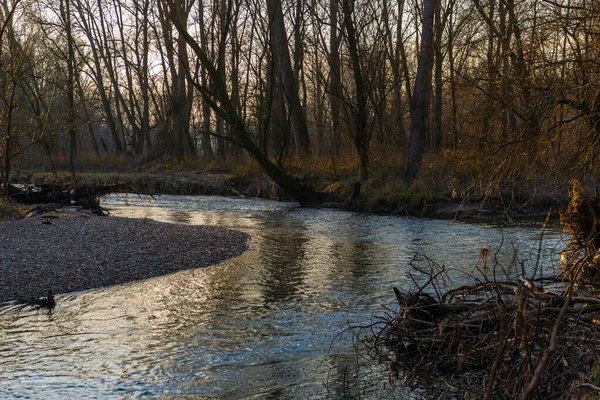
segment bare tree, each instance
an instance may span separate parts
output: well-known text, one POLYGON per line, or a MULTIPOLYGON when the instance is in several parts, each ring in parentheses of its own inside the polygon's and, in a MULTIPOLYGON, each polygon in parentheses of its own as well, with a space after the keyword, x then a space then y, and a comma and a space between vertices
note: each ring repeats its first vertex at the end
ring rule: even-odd
POLYGON ((99 38, 95 20, 98 13, 102 10, 101 3, 93 4, 89 3, 84 0, 74 0, 74 5, 76 9, 78 17, 77 21, 80 29, 87 39, 92 55, 91 61, 86 58, 89 69, 93 72, 93 76, 96 83, 96 88, 101 100, 102 107, 108 128, 115 146, 116 153, 121 154, 124 150, 123 141, 121 138, 117 124, 117 120, 113 111, 109 91, 105 84, 105 67, 104 62, 106 59, 101 49, 102 45, 99 38))
POLYGON ((329 86, 332 129, 332 146, 336 155, 339 155, 341 137, 340 128, 340 121, 341 115, 340 111, 341 85, 341 71, 340 48, 341 38, 340 29, 338 21, 339 5, 339 0, 329 0, 330 10, 330 23, 329 62, 330 67, 329 76, 329 86))
POLYGON ((269 177, 283 190, 301 204, 313 203, 320 200, 322 195, 307 188, 298 180, 290 176, 272 162, 260 149, 256 144, 245 123, 237 112, 228 92, 226 83, 222 80, 221 75, 198 42, 191 36, 183 22, 177 15, 177 4, 172 0, 162 0, 169 11, 169 19, 175 26, 181 36, 197 57, 202 66, 206 68, 211 86, 207 87, 202 85, 201 81, 192 79, 189 69, 186 74, 195 87, 209 104, 215 113, 223 118, 230 126, 234 135, 231 139, 234 143, 248 152, 257 162, 269 177))
POLYGON ((429 116, 431 84, 434 54, 433 42, 435 9, 439 6, 439 0, 424 0, 423 23, 421 41, 417 74, 411 104, 411 126, 408 159, 408 175, 410 179, 415 179, 420 171, 424 151, 426 134, 429 122, 429 116))
POLYGON ((29 99, 23 95, 22 85, 33 75, 34 61, 32 57, 33 35, 22 35, 17 30, 14 19, 20 0, 3 0, 0 4, 0 14, 2 25, 0 29, 0 122, 2 145, 0 149, 2 173, 4 191, 8 193, 12 164, 16 156, 22 151, 21 142, 27 133, 27 128, 23 122, 22 110, 29 104, 29 99))
POLYGON ((63 25, 65 33, 67 45, 66 63, 67 67, 66 96, 67 102, 66 119, 67 129, 70 141, 69 162, 69 167, 71 175, 71 180, 73 184, 76 176, 76 168, 75 163, 77 144, 77 135, 75 113, 75 85, 76 65, 74 45, 74 39, 72 31, 70 0, 60 0, 59 5, 61 21, 63 25))
POLYGON ((355 0, 342 0, 342 6, 344 18, 344 25, 347 36, 348 47, 351 60, 355 89, 355 93, 356 103, 353 111, 354 123, 354 132, 352 136, 359 158, 359 178, 361 182, 368 180, 369 174, 368 170, 369 162, 370 132, 368 128, 368 120, 369 116, 368 107, 367 89, 362 71, 361 58, 359 52, 358 35, 354 24, 353 15, 355 4, 355 0))
MULTIPOLYGON (((189 124, 193 97, 192 88, 187 79, 187 72, 190 68, 186 42, 180 33, 174 38, 171 26, 171 20, 176 19, 179 24, 187 25, 189 14, 195 0, 177 0, 177 5, 172 9, 177 13, 171 15, 169 20, 166 16, 167 14, 166 10, 161 10, 162 20, 161 20, 171 80, 171 114, 175 153, 176 157, 181 159, 193 152, 193 147, 189 129, 189 124)), ((159 1, 159 7, 163 3, 159 1)))
POLYGON ((291 64, 289 49, 287 43, 288 41, 284 21, 281 0, 267 0, 267 6, 269 18, 269 26, 273 40, 272 41, 274 47, 273 52, 277 60, 278 71, 285 97, 290 109, 290 115, 296 147, 300 155, 305 155, 310 153, 310 143, 306 118, 300 100, 298 86, 295 74, 291 64))

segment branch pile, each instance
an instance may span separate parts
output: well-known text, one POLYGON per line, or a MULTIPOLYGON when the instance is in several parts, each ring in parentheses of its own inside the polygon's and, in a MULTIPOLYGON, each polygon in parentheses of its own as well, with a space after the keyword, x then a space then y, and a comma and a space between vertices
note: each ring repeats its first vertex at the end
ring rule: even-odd
POLYGON ((394 288, 400 309, 383 317, 370 327, 372 334, 364 341, 375 354, 389 356, 391 377, 420 391, 426 397, 487 399, 491 398, 514 399, 542 398, 547 399, 578 398, 600 393, 600 368, 597 363, 600 346, 600 300, 589 283, 599 263, 600 239, 597 234, 600 215, 600 199, 583 197, 576 183, 571 203, 562 221, 572 234, 571 241, 563 253, 567 260, 559 277, 547 278, 527 277, 524 270, 520 278, 497 280, 494 272, 490 273, 487 264, 488 249, 482 249, 477 283, 442 291, 446 281, 446 269, 424 256, 416 256, 410 266, 418 273, 412 290, 404 291, 394 288))

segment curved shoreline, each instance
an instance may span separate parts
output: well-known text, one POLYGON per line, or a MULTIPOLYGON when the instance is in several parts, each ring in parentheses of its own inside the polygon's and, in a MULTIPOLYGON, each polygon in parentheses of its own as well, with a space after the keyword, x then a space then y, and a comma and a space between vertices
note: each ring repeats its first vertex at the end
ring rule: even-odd
MULTIPOLYGON (((363 191, 358 199, 350 201, 352 194, 352 180, 330 181, 325 180, 316 190, 328 192, 331 196, 322 206, 330 208, 373 214, 406 216, 475 222, 509 223, 513 221, 529 221, 544 222, 551 210, 566 209, 569 200, 565 193, 550 193, 530 199, 524 198, 508 200, 474 197, 469 200, 452 198, 449 192, 445 195, 421 195, 403 191, 397 192, 393 191, 380 193, 376 190, 371 193, 363 191)), ((77 186, 82 189, 115 185, 123 187, 129 186, 131 190, 125 190, 136 194, 210 195, 256 197, 281 201, 294 201, 280 191, 273 182, 262 174, 246 173, 173 171, 161 173, 129 173, 79 174, 77 186)), ((28 174, 16 178, 14 182, 41 185, 54 182, 55 177, 48 173, 35 176, 28 174)), ((70 174, 62 173, 56 185, 64 189, 71 188, 70 174)), ((551 219, 558 220, 558 213, 552 212, 551 219)))
POLYGON ((24 219, 0 223, 0 303, 45 294, 49 288, 56 294, 86 290, 151 278, 183 270, 215 265, 242 254, 248 249, 248 235, 241 232, 214 227, 166 223, 145 219, 94 216, 68 208, 56 213, 44 213, 24 219))

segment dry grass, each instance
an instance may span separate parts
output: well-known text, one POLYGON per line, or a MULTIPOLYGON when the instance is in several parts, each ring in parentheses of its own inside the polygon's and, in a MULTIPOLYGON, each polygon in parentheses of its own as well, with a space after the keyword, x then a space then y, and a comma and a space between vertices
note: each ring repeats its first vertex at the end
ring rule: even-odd
POLYGON ((4 222, 8 221, 13 220, 20 217, 26 213, 26 209, 3 196, 0 196, 0 222, 4 222))
MULTIPOLYGON (((363 211, 382 211, 400 209, 407 201, 421 203, 429 198, 478 204, 493 203, 501 208, 512 209, 531 205, 540 207, 564 206, 568 200, 563 194, 569 178, 578 172, 540 150, 532 157, 518 146, 483 150, 474 149, 446 150, 425 155, 419 177, 412 183, 406 177, 406 150, 397 147, 373 144, 370 160, 370 179, 362 184, 363 211)), ((80 158, 77 163, 79 174, 118 173, 162 174, 184 176, 226 174, 249 180, 265 180, 265 175, 255 161, 242 152, 238 157, 224 161, 188 158, 183 161, 167 157, 151 159, 145 156, 135 158, 131 156, 109 156, 80 158)), ((357 179, 358 163, 355 153, 351 148, 345 148, 337 155, 326 154, 300 158, 290 154, 282 160, 282 166, 290 174, 310 184, 313 189, 322 191, 326 190, 351 195, 352 191, 339 189, 344 187, 351 188, 357 179)), ((60 171, 68 171, 68 160, 57 159, 56 164, 60 171)), ((593 187, 595 181, 585 181, 586 186, 593 187)))

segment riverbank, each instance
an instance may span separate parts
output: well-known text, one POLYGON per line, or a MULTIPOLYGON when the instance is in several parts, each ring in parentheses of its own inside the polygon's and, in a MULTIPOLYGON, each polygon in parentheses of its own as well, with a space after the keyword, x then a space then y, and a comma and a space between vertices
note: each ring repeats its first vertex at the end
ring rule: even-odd
MULTIPOLYGON (((350 177, 335 179, 328 177, 304 177, 302 182, 314 190, 327 193, 330 197, 322 206, 366 213, 433 218, 440 219, 483 222, 544 221, 549 215, 552 220, 559 220, 556 210, 565 209, 568 203, 567 192, 532 198, 511 196, 507 199, 492 197, 488 198, 477 195, 459 195, 426 189, 408 189, 385 182, 371 181, 362 186, 357 196, 355 196, 355 181, 350 177)), ((125 172, 91 172, 77 174, 76 186, 86 188, 113 186, 122 188, 131 193, 158 195, 163 194, 186 195, 213 195, 262 198, 281 201, 293 201, 258 169, 242 169, 192 170, 186 169, 131 173, 125 172)), ((70 187, 70 174, 60 172, 56 177, 49 173, 34 173, 19 172, 14 174, 14 182, 38 185, 46 185, 52 183, 66 187, 70 187)))
POLYGON ((248 249, 248 235, 240 232, 212 227, 163 223, 150 220, 94 216, 73 207, 69 207, 56 211, 35 212, 28 218, 0 223, 0 236, 2 256, 0 262, 2 273, 0 277, 0 302, 45 294, 49 288, 56 294, 85 290, 151 278, 183 270, 211 266, 240 255, 248 249))

